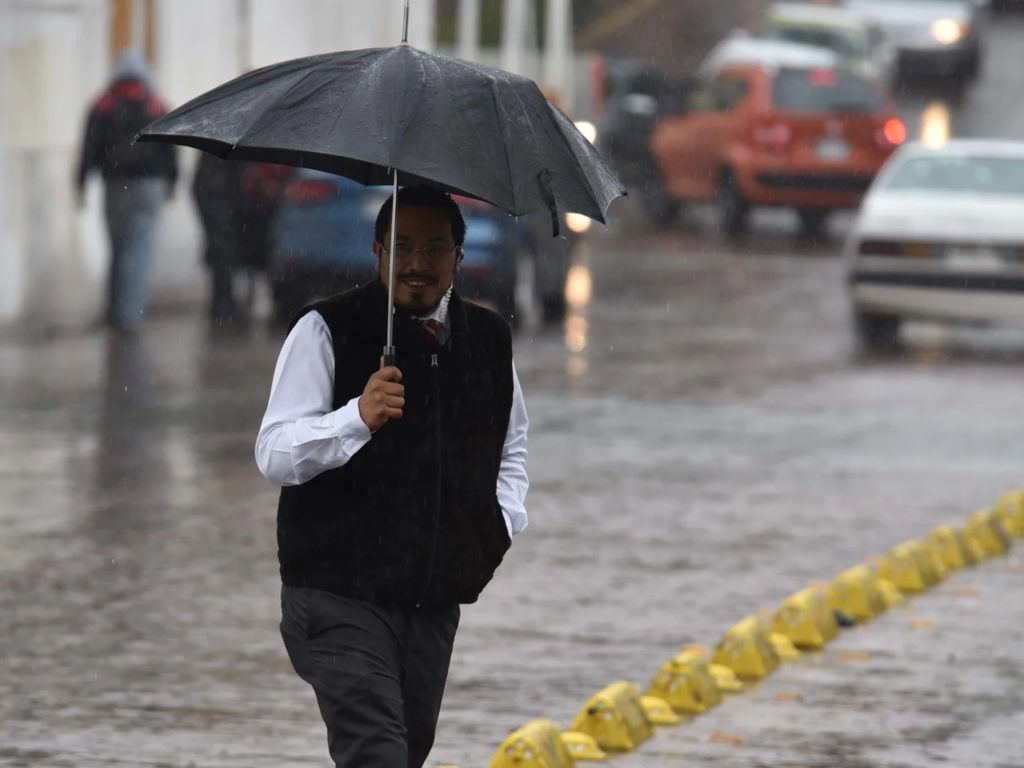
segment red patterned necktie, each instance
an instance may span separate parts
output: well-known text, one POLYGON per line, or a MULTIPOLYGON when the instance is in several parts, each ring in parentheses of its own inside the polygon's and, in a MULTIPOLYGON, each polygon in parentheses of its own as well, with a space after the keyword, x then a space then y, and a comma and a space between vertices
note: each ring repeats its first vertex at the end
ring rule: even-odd
POLYGON ((421 321, 425 333, 430 341, 434 344, 440 344, 441 324, 436 320, 431 318, 421 321))

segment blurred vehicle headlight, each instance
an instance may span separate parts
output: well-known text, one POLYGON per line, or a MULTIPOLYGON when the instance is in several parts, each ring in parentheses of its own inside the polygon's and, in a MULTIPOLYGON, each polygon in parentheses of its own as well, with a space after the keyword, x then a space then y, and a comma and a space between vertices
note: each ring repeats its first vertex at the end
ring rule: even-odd
POLYGON ((942 45, 951 45, 959 42, 969 36, 970 28, 966 23, 960 22, 953 19, 943 18, 933 22, 930 27, 930 31, 933 38, 942 45))
POLYGON ((575 121, 575 126, 580 133, 592 144, 596 143, 597 135, 596 125, 588 121, 575 121))
POLYGON ((589 230, 592 225, 592 220, 588 217, 581 214, 569 212, 565 216, 565 221, 566 225, 570 231, 576 234, 581 234, 589 230))

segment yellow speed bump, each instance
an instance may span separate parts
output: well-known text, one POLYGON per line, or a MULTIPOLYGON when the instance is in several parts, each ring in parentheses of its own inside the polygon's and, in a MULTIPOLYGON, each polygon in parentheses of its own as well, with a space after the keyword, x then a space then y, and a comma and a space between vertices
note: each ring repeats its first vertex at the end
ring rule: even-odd
POLYGON ((935 528, 928 537, 931 547, 948 571, 960 570, 975 562, 962 530, 949 525, 935 528))
POLYGON ((966 534, 977 542, 984 552, 986 558, 1003 554, 1008 550, 1012 543, 1011 537, 1003 525, 1002 521, 993 509, 985 509, 974 513, 968 519, 965 529, 966 534))
POLYGON ((926 537, 925 539, 910 540, 905 544, 918 566, 919 571, 928 586, 935 586, 946 578, 947 571, 926 537))
POLYGON ((776 653, 780 659, 784 661, 793 660, 799 658, 801 654, 789 637, 783 634, 773 632, 769 634, 769 639, 776 653))
POLYGON ((608 756, 599 746, 594 738, 586 734, 573 731, 566 731, 561 734, 561 740, 575 760, 579 762, 586 761, 602 762, 607 760, 608 756))
POLYGON ((739 679, 731 668, 720 664, 709 664, 709 671, 712 677, 717 690, 721 692, 732 693, 740 692, 744 689, 744 685, 739 679))
POLYGON ((780 659, 771 642, 765 628, 756 617, 751 616, 742 620, 726 632, 716 649, 712 658, 713 663, 729 667, 739 678, 747 680, 756 680, 766 677, 780 665, 780 659))
POLYGON ((557 724, 549 720, 534 720, 514 731, 503 741, 489 764, 489 768, 573 768, 574 760, 568 748, 563 742, 557 724))
POLYGON ((858 622, 866 622, 886 610, 885 601, 877 586, 876 575, 865 565, 859 565, 842 572, 828 587, 828 602, 832 608, 852 618, 858 622))
MULTIPOLYGON (((930 581, 921 571, 918 557, 916 557, 912 547, 906 544, 901 544, 891 550, 883 557, 878 569, 878 576, 891 582, 902 592, 906 594, 916 594, 926 591, 931 585, 930 581)), ((934 578, 934 570, 930 573, 934 578)))
POLYGON ((799 649, 819 649, 839 634, 839 627, 833 611, 821 591, 813 587, 809 587, 787 598, 776 613, 771 626, 771 632, 785 636, 799 649))
POLYGON ((683 651, 667 661, 656 671, 648 688, 647 695, 662 698, 675 712, 687 714, 701 714, 721 702, 721 695, 709 670, 707 660, 696 653, 683 651))
POLYGON ((641 696, 640 701, 644 712, 650 722, 657 726, 672 726, 680 724, 681 720, 680 716, 676 714, 665 700, 656 696, 641 696))
POLYGON ((906 602, 906 599, 896 585, 887 579, 877 578, 876 583, 879 591, 885 603, 887 609, 895 607, 906 602))
POLYGON ((1009 492, 999 499, 995 507, 996 512, 1008 533, 1015 538, 1024 537, 1024 489, 1009 492))
POLYGON ((632 683, 619 681, 598 692, 583 707, 573 722, 570 730, 590 735, 604 751, 631 751, 653 735, 654 730, 641 704, 639 689, 632 683))

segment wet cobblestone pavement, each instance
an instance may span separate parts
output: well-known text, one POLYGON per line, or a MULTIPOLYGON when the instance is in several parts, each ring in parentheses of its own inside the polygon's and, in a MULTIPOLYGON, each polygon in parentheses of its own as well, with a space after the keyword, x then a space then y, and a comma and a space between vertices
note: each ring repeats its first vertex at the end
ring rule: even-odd
MULTIPOLYGON (((518 336, 516 354, 531 413, 531 523, 480 603, 465 610, 432 764, 484 765, 506 732, 538 716, 567 724, 588 696, 620 677, 643 683, 684 642, 713 643, 737 619, 943 522, 956 522, 1022 481, 1019 421, 1024 340, 1012 333, 915 329, 906 358, 862 361, 851 353, 839 263, 811 252, 794 256, 717 252, 675 238, 640 241, 599 240, 585 257, 594 296, 556 332, 528 331, 518 336)), ((4 620, 0 708, 0 765, 300 766, 326 763, 323 734, 312 696, 291 672, 277 633, 278 583, 274 553, 275 492, 259 475, 250 456, 280 338, 257 327, 238 335, 210 334, 197 319, 154 319, 137 338, 87 333, 46 338, 9 336, 0 341, 0 607, 4 620)), ((1022 766, 1012 735, 1021 724, 1021 574, 998 561, 956 578, 978 592, 969 600, 940 588, 904 610, 842 637, 824 655, 800 661, 706 717, 661 736, 621 764, 860 766, 1022 766), (865 665, 835 663, 844 648, 871 654, 865 665), (910 616, 934 616, 935 629, 912 631, 910 616), (709 740, 716 730, 744 738, 740 747, 709 740), (797 691, 803 701, 778 703, 779 691, 797 691)))

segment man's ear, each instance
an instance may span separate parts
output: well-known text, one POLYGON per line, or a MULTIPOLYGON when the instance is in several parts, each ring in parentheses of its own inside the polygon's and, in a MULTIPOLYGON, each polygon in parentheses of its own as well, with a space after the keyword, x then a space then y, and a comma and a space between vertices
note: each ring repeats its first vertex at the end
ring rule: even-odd
POLYGON ((462 262, 464 257, 464 253, 463 248, 459 246, 456 251, 456 257, 453 272, 453 274, 458 273, 462 262))
POLYGON ((385 253, 383 247, 380 242, 375 241, 372 246, 372 249, 377 261, 377 266, 378 274, 380 273, 382 265, 382 259, 385 253))

